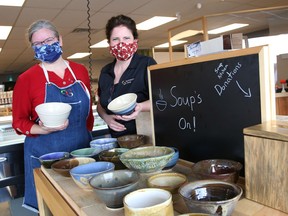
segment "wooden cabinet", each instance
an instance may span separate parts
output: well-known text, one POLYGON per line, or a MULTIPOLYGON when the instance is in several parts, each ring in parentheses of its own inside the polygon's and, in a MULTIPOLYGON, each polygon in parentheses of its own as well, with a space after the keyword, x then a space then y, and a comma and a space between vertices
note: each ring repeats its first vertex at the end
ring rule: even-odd
POLYGON ((247 198, 262 204, 279 210, 288 213, 288 177, 287 179, 288 171, 288 121, 271 121, 265 123, 247 128, 244 129, 245 167, 245 188, 246 198, 247 198))
POLYGON ((276 115, 288 115, 288 94, 287 92, 285 93, 276 93, 276 115))

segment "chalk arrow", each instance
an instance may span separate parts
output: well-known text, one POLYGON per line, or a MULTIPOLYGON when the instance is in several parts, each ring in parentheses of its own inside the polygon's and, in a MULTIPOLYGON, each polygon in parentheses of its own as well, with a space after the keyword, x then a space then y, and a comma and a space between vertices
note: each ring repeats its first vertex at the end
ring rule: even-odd
POLYGON ((239 88, 245 95, 245 97, 251 97, 251 93, 250 88, 248 88, 248 92, 244 91, 243 88, 242 89, 238 81, 236 81, 237 84, 239 88))

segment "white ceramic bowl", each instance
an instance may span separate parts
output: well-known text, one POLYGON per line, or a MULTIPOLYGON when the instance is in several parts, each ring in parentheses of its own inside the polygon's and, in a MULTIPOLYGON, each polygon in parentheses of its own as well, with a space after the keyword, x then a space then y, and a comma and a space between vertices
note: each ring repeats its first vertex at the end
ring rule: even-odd
POLYGON ((72 108, 71 105, 67 104, 68 103, 54 102, 47 102, 49 103, 44 103, 37 106, 36 106, 35 110, 37 113, 40 119, 46 127, 58 127, 64 124, 67 119, 69 116, 72 108))
POLYGON ((130 193, 125 196, 123 201, 124 205, 124 211, 125 215, 133 216, 146 215, 169 216, 173 216, 174 214, 172 200, 172 195, 170 192, 163 189, 153 188, 143 188, 145 189, 140 189, 130 193))
POLYGON ((134 109, 136 105, 137 95, 134 93, 128 93, 118 97, 111 101, 108 105, 108 109, 114 113, 119 115, 130 114, 134 109))

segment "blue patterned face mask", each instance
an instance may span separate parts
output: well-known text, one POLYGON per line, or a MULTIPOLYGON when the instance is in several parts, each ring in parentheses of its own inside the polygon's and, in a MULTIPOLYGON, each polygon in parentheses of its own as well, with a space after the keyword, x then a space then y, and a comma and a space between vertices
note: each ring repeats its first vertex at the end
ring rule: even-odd
POLYGON ((62 53, 62 49, 59 42, 58 41, 50 45, 49 44, 45 44, 39 47, 36 46, 32 46, 33 49, 35 53, 35 58, 43 62, 53 63, 54 62, 60 57, 62 53))

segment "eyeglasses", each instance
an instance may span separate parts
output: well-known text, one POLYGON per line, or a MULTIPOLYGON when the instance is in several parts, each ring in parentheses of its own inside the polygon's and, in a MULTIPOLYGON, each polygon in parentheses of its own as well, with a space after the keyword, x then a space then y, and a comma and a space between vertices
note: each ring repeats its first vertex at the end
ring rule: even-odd
POLYGON ((32 43, 32 47, 33 46, 39 47, 45 44, 51 44, 51 42, 53 42, 55 38, 56 37, 48 37, 48 38, 42 41, 32 43))

